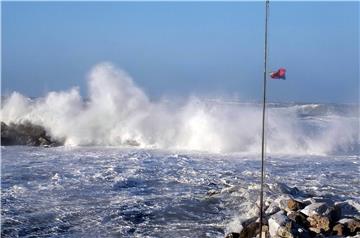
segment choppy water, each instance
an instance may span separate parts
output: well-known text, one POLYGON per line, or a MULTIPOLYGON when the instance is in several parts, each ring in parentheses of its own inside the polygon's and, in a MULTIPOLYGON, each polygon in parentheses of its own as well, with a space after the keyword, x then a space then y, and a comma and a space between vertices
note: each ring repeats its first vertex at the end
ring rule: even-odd
MULTIPOLYGON (((34 147, 2 147, 2 195, 1 200, 2 208, 1 231, 2 237, 183 237, 223 237, 226 232, 236 226, 238 221, 256 213, 255 202, 259 193, 258 189, 260 162, 257 155, 234 154, 228 155, 193 153, 179 153, 157 150, 86 147, 32 148, 34 147), (208 191, 221 193, 212 196, 208 195, 208 191)), ((342 200, 351 199, 360 201, 360 192, 359 169, 360 160, 358 156, 311 156, 279 156, 267 159, 267 184, 283 183, 319 195, 330 195, 342 200)))

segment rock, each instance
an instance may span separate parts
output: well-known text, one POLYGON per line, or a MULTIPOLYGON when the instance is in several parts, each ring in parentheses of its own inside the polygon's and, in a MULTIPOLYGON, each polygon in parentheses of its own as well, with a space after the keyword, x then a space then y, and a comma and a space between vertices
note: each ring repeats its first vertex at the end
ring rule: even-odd
POLYGON ((303 227, 307 227, 311 224, 307 221, 307 217, 305 215, 298 211, 292 211, 287 214, 288 218, 297 224, 298 224, 303 227))
POLYGON ((17 145, 40 146, 54 146, 61 145, 62 142, 54 140, 48 135, 46 131, 43 127, 26 122, 19 124, 9 123, 11 124, 7 125, 3 122, 1 122, 1 145, 9 146, 12 145, 17 145))
POLYGON ((295 200, 291 198, 289 200, 288 198, 287 205, 288 210, 292 211, 296 211, 302 208, 303 208, 303 204, 298 201, 295 200))
POLYGON ((281 211, 277 213, 273 215, 272 215, 268 221, 269 227, 269 233, 271 237, 281 237, 290 238, 294 237, 291 231, 293 226, 292 221, 285 215, 283 211, 281 211))
POLYGON ((317 233, 319 233, 323 230, 326 232, 330 230, 330 218, 325 216, 321 216, 317 214, 316 214, 307 218, 307 221, 309 221, 311 228, 308 228, 311 230, 317 233), (314 229, 311 229, 312 228, 314 229))
POLYGON ((240 236, 240 234, 235 232, 232 232, 228 234, 224 237, 227 238, 239 238, 240 236))
POLYGON ((313 203, 309 205, 305 207, 305 208, 301 210, 301 213, 305 214, 306 216, 319 215, 325 213, 328 208, 329 207, 325 204, 327 203, 313 203))
POLYGON ((342 207, 338 206, 335 205, 331 207, 323 214, 329 216, 330 219, 332 223, 334 223, 338 221, 341 217, 342 210, 341 212, 341 208, 342 207))
POLYGON ((317 235, 318 233, 319 235, 322 231, 322 230, 318 228, 310 227, 309 230, 317 235))
POLYGON ((303 200, 303 202, 305 202, 309 204, 314 203, 324 203, 328 205, 329 206, 330 206, 334 205, 334 201, 331 199, 322 197, 312 196, 314 197, 310 197, 303 200))
POLYGON ((324 234, 318 233, 319 234, 315 233, 310 233, 311 237, 318 238, 325 238, 326 236, 324 234))
POLYGON ((348 235, 347 229, 346 229, 345 225, 338 223, 340 224, 335 225, 332 230, 333 231, 332 234, 334 235, 343 237, 348 235))
POLYGON ((243 228, 240 233, 239 236, 239 237, 244 238, 250 238, 255 237, 258 233, 259 235, 259 228, 260 224, 257 220, 258 218, 256 217, 252 217, 254 218, 251 218, 242 222, 242 226, 243 228))
POLYGON ((270 216, 280 211, 281 210, 278 205, 279 204, 277 204, 274 202, 273 201, 265 211, 265 215, 268 216, 270 216))
POLYGON ((254 222, 252 223, 251 223, 246 226, 244 226, 240 233, 240 238, 250 238, 255 237, 258 233, 259 235, 259 229, 260 223, 258 222, 254 222))
POLYGON ((296 196, 297 195, 303 195, 303 193, 296 188, 297 187, 292 188, 287 185, 284 183, 277 183, 273 185, 272 185, 268 188, 271 188, 269 189, 276 193, 287 194, 296 196))
POLYGON ((298 228, 297 230, 296 228, 295 237, 300 238, 309 238, 311 237, 310 232, 303 228, 298 228))
POLYGON ((44 137, 39 137, 38 140, 40 146, 49 146, 51 143, 52 142, 48 139, 44 137))
POLYGON ((345 226, 349 231, 350 235, 354 235, 358 232, 360 232, 360 221, 355 219, 345 218, 346 219, 342 219, 338 222, 341 224, 345 226))
POLYGON ((360 232, 360 221, 359 221, 352 219, 351 220, 351 221, 347 223, 347 227, 349 230, 351 235, 355 235, 358 232, 360 232))
POLYGON ((341 217, 344 218, 346 217, 351 218, 351 217, 354 218, 360 219, 360 204, 352 200, 347 200, 347 201, 335 203, 335 207, 339 207, 341 211, 341 217))
POLYGON ((287 202, 290 198, 290 196, 286 195, 282 195, 278 197, 269 205, 270 206, 266 209, 266 213, 271 214, 271 215, 277 212, 281 209, 283 210, 287 209, 287 202))

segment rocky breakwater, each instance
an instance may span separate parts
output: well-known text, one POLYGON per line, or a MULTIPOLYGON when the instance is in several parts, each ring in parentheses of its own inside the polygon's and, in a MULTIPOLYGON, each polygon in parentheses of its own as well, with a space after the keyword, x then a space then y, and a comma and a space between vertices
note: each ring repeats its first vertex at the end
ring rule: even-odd
POLYGON ((53 146, 58 146, 63 144, 63 141, 52 138, 42 126, 36 125, 29 122, 25 122, 20 124, 9 123, 8 125, 1 121, 1 145, 7 146, 14 145, 40 146, 46 146, 44 147, 53 146))
MULTIPOLYGON (((360 204, 352 200, 342 201, 336 201, 330 198, 318 197, 311 197, 299 199, 286 195, 282 195, 274 200, 266 207, 265 216, 265 223, 262 228, 267 237, 301 238, 320 237, 360 237, 360 204)), ((259 237, 259 218, 255 217, 242 222, 242 229, 240 233, 228 233, 225 238, 234 238, 239 237, 243 238, 252 237, 259 237)))

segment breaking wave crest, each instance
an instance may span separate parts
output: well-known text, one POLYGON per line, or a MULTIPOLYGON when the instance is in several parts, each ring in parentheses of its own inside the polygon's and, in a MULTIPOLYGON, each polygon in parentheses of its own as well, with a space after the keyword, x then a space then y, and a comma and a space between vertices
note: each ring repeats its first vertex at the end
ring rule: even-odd
MULTIPOLYGON (((136 145, 142 147, 183 150, 193 150, 215 152, 237 152, 256 153, 260 150, 261 116, 261 105, 253 104, 229 103, 222 101, 211 101, 193 97, 181 104, 165 101, 151 102, 147 96, 124 71, 116 68, 110 63, 101 63, 94 67, 89 74, 88 100, 82 98, 77 87, 67 91, 51 92, 44 97, 35 99, 30 99, 16 92, 12 93, 3 103, 1 109, 1 120, 7 123, 21 123, 27 121, 45 127, 54 138, 64 139, 66 145, 136 145)), ((358 106, 354 107, 355 112, 350 115, 327 110, 324 114, 324 105, 317 104, 303 105, 271 106, 268 111, 267 124, 267 150, 272 153, 293 154, 325 154, 343 152, 356 152, 359 148, 359 127, 358 106), (321 108, 321 112, 314 114, 315 108, 321 108)))

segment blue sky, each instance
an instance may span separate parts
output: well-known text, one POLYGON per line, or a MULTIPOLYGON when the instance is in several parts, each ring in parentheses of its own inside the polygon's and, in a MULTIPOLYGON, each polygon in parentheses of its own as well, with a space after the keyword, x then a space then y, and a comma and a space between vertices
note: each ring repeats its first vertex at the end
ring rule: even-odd
MULTIPOLYGON (((244 100, 261 100, 261 94, 263 65, 264 13, 264 4, 260 2, 111 2, 104 3, 95 2, 2 2, 2 93, 6 94, 15 90, 29 96, 41 96, 49 91, 65 90, 73 86, 79 86, 86 97, 86 74, 94 64, 104 61, 109 61, 128 72, 136 82, 150 97, 155 99, 164 95, 186 96, 192 94, 204 95, 210 97, 217 95, 230 96, 237 95, 244 100)), ((359 89, 359 2, 273 2, 270 7, 269 44, 269 68, 287 67, 288 73, 286 81, 270 81, 269 86, 269 101, 335 102, 358 102, 359 89)))

